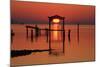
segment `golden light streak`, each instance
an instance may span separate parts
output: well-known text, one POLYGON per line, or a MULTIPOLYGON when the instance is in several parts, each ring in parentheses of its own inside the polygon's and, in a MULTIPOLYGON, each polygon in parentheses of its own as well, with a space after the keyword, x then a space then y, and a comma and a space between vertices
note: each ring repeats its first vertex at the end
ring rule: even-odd
POLYGON ((58 29, 59 25, 60 24, 55 24, 54 23, 53 28, 55 31, 53 31, 53 40, 58 40, 58 34, 59 32, 55 30, 58 30, 59 28, 58 29))

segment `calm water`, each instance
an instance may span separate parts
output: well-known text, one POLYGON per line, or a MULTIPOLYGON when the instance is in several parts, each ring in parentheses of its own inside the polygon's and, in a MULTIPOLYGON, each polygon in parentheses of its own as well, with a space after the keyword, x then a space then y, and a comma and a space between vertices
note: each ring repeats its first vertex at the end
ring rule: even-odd
MULTIPOLYGON (((50 56, 49 52, 34 52, 29 55, 16 57, 12 58, 11 57, 11 61, 12 65, 20 65, 35 64, 39 64, 54 63, 69 62, 86 61, 93 61, 95 58, 94 54, 95 48, 95 40, 94 40, 95 38, 94 33, 95 35, 95 30, 94 25, 80 25, 79 28, 79 41, 78 43, 77 29, 77 25, 65 25, 65 44, 64 49, 65 47, 64 51, 65 51, 63 54, 63 42, 62 38, 63 39, 61 34, 63 33, 60 31, 52 31, 51 34, 51 48, 55 50, 51 51, 51 55, 50 56), (68 31, 70 28, 70 40, 69 42, 68 35, 68 31)), ((49 42, 47 42, 47 38, 45 34, 45 33, 44 29, 41 33, 41 36, 35 37, 35 33, 34 35, 33 33, 33 40, 31 40, 31 29, 29 29, 29 35, 27 39, 26 34, 26 30, 25 26, 30 24, 21 25, 17 24, 12 24, 11 27, 13 30, 15 34, 14 38, 13 36, 13 41, 11 45, 11 50, 38 50, 49 49, 49 42)), ((42 29, 47 28, 48 28, 48 25, 44 24, 41 24, 37 26, 42 29)), ((52 25, 52 29, 56 30, 61 28, 61 26, 57 25, 52 25)), ((35 25, 30 25, 33 26, 35 25)), ((34 29, 33 32, 34 33, 34 29)))

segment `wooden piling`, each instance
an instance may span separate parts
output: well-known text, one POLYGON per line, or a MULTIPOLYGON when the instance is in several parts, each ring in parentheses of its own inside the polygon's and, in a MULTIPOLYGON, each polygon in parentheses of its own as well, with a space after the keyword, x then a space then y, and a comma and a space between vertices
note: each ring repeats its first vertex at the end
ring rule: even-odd
POLYGON ((68 33, 68 40, 70 44, 70 32, 71 32, 69 28, 68 33))
POLYGON ((31 42, 33 42, 33 29, 31 29, 31 42))
POLYGON ((38 37, 39 35, 39 29, 36 24, 35 29, 35 36, 38 37))
POLYGON ((28 27, 26 25, 26 36, 28 39, 28 27))

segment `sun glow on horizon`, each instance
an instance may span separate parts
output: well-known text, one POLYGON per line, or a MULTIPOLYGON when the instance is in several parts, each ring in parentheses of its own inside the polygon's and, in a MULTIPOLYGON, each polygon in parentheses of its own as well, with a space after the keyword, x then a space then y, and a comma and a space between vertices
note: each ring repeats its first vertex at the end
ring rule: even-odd
POLYGON ((60 21, 60 19, 56 19, 58 18, 54 19, 53 18, 53 23, 59 23, 60 21))

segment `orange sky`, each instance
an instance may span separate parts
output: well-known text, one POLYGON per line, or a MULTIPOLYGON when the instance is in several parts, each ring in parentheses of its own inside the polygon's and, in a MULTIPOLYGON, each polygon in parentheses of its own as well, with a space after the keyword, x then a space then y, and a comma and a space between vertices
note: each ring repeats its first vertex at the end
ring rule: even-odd
POLYGON ((52 3, 54 4, 47 3, 31 2, 17 2, 13 0, 11 3, 11 18, 13 22, 11 23, 23 23, 21 22, 26 23, 48 23, 48 16, 57 15, 55 14, 62 16, 63 16, 67 19, 65 19, 65 23, 85 23, 83 24, 89 23, 93 24, 95 20, 95 6, 86 6, 78 5, 74 5, 70 4, 72 5, 66 4, 56 4, 52 3))

